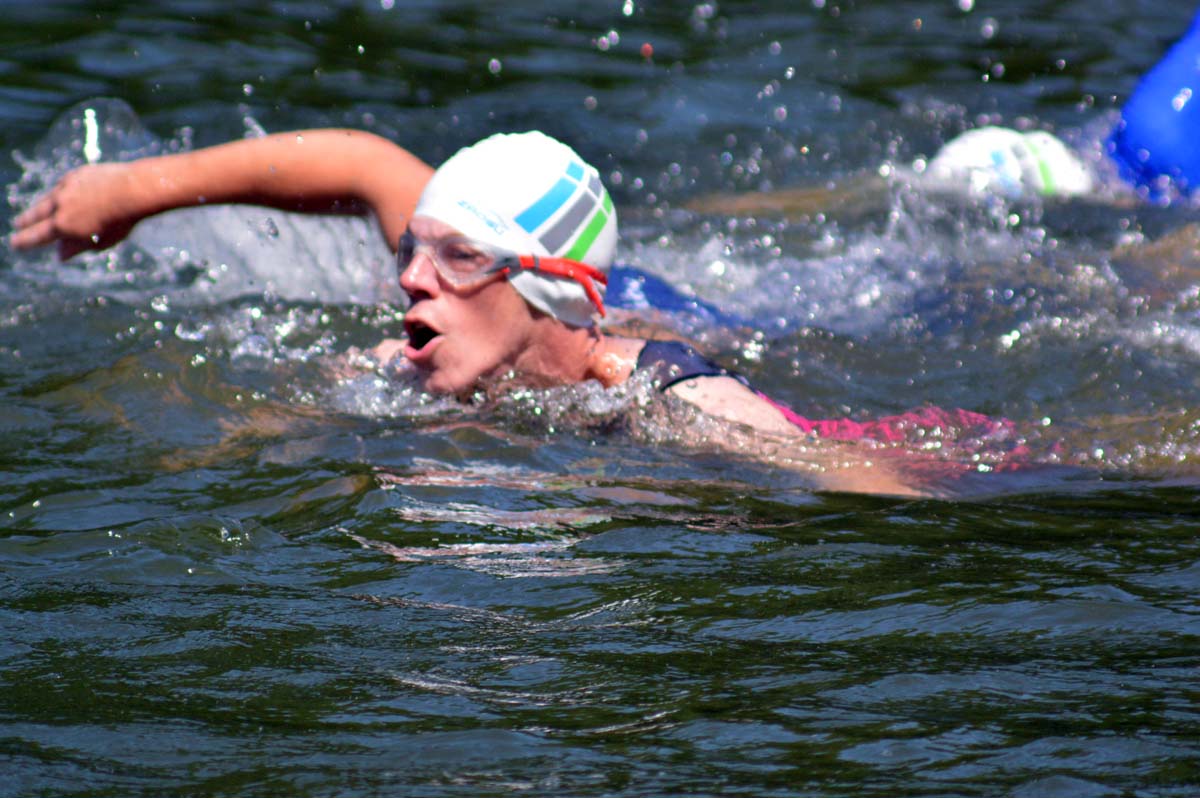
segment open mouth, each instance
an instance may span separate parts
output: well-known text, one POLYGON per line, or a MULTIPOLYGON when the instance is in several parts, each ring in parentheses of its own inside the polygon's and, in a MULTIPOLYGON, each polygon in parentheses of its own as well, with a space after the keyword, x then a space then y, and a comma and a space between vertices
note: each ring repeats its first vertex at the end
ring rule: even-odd
POLYGON ((415 321, 410 323, 406 323, 405 326, 410 345, 417 351, 421 350, 440 334, 437 330, 419 321, 415 321))

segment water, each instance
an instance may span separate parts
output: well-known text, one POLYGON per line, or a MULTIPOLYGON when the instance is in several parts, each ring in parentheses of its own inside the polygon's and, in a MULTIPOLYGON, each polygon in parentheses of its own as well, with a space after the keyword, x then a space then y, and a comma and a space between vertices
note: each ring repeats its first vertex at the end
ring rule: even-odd
MULTIPOLYGON (((0 7, 0 145, 0 176, 18 207, 82 154, 79 100, 111 122, 105 153, 203 146, 251 131, 348 124, 391 136, 434 164, 487 132, 538 126, 573 143, 607 177, 625 229, 621 258, 758 327, 718 326, 681 315, 654 320, 749 374, 762 389, 812 414, 881 415, 935 402, 1009 417, 1038 458, 1073 469, 979 476, 966 500, 918 502, 810 492, 801 475, 689 446, 707 422, 653 399, 646 386, 525 393, 485 407, 459 407, 347 365, 353 351, 399 330, 400 305, 387 256, 369 223, 211 208, 152 219, 122 249, 59 265, 51 253, 0 254, 0 795, 653 795, 1188 796, 1197 790, 1197 444, 1200 437, 1195 207, 1137 204, 1108 187, 1084 202, 1013 205, 933 198, 898 175, 964 128, 991 122, 1046 127, 1093 153, 1117 106, 1194 10, 1172 2, 673 3, 605 2, 567 13, 560 4, 530 2, 505 12, 467 3, 48 2, 0 7), (787 213, 715 211, 712 197, 755 197, 758 189, 790 190, 787 213)), ((973 444, 944 443, 950 457, 971 457, 973 444)))

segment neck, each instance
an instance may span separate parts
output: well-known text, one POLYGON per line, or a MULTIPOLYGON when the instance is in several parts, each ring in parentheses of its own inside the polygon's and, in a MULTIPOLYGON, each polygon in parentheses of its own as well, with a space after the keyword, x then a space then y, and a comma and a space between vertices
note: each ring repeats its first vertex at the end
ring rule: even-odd
POLYGON ((575 384, 594 379, 606 387, 622 383, 630 376, 636 364, 636 358, 643 342, 638 340, 606 336, 595 328, 574 328, 546 315, 536 321, 523 353, 504 371, 515 376, 524 384, 539 387, 575 384))

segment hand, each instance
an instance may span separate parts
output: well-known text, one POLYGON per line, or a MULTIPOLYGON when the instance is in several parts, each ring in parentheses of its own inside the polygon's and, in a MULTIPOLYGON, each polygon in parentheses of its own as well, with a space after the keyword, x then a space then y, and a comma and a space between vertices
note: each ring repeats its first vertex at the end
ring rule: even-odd
POLYGON ((38 198, 29 208, 14 219, 14 232, 9 241, 13 249, 24 250, 57 242, 59 257, 65 260, 85 250, 107 248, 124 239, 141 216, 132 209, 134 186, 128 163, 107 163, 83 166, 68 173, 47 193, 38 198))

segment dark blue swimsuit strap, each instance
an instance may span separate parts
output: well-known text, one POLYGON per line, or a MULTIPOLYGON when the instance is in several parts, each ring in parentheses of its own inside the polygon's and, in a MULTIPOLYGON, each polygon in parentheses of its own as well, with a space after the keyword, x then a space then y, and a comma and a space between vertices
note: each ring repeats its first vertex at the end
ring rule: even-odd
POLYGON ((652 369, 660 391, 664 391, 673 385, 685 380, 697 377, 726 376, 734 378, 745 384, 746 380, 740 375, 722 367, 702 355, 689 345, 676 341, 652 341, 646 342, 638 356, 637 365, 638 371, 652 369))

